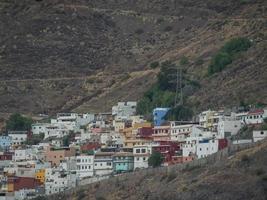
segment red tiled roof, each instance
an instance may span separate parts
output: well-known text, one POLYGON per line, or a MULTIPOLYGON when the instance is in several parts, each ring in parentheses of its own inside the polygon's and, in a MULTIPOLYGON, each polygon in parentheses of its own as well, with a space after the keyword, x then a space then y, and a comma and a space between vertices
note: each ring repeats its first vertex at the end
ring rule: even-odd
POLYGON ((262 109, 255 109, 257 110, 253 110, 249 111, 248 115, 262 114, 264 113, 264 110, 262 109))

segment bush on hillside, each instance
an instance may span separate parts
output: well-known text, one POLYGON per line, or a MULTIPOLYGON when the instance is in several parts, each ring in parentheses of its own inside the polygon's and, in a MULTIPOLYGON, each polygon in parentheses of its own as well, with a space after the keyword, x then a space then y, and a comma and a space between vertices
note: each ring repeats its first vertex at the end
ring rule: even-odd
POLYGON ((153 152, 149 158, 148 161, 149 166, 151 166, 155 168, 155 167, 159 167, 162 163, 164 159, 162 155, 160 154, 162 153, 157 152, 153 152))
POLYGON ((223 52, 219 52, 219 53, 214 56, 216 57, 213 57, 210 66, 209 64, 208 73, 209 75, 214 74, 214 73, 222 71, 226 66, 232 62, 232 60, 231 56, 227 53, 223 52))
POLYGON ((231 63, 236 55, 240 52, 246 51, 251 46, 251 42, 249 39, 240 37, 238 38, 234 38, 229 41, 220 49, 218 53, 213 56, 210 64, 208 68, 208 75, 211 75, 218 72, 219 72, 226 68, 225 67, 231 63))
POLYGON ((187 65, 189 62, 188 58, 184 56, 180 59, 180 65, 187 65))
POLYGON ((193 114, 193 110, 192 112, 191 108, 185 106, 179 105, 181 106, 178 106, 169 110, 165 117, 166 120, 170 120, 187 121, 192 120, 193 114))
POLYGON ((152 62, 150 65, 150 68, 154 69, 158 67, 159 67, 159 62, 158 61, 154 61, 156 62, 152 62))
POLYGON ((34 121, 30 118, 25 117, 17 113, 15 113, 10 116, 6 124, 6 129, 9 131, 29 131, 33 122, 34 121))

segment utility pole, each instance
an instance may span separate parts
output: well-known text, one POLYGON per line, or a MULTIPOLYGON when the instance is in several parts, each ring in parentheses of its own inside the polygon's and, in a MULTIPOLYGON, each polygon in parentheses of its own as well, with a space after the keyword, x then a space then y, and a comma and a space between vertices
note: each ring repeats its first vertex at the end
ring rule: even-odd
POLYGON ((179 105, 183 105, 183 95, 182 82, 182 78, 183 80, 182 75, 182 68, 180 68, 180 100, 179 105))
POLYGON ((180 68, 178 69, 177 67, 176 72, 176 85, 175 100, 175 108, 178 105, 183 105, 183 97, 182 82, 182 69, 180 68), (180 99, 178 104, 178 102, 178 92, 180 92, 180 99))

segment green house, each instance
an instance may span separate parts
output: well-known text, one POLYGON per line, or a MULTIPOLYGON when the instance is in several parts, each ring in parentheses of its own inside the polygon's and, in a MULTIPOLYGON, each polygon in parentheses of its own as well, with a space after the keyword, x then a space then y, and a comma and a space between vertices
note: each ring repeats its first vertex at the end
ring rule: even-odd
POLYGON ((118 152, 120 153, 116 153, 113 157, 113 172, 116 174, 120 173, 129 172, 133 171, 134 167, 134 158, 132 153, 126 152, 118 152))

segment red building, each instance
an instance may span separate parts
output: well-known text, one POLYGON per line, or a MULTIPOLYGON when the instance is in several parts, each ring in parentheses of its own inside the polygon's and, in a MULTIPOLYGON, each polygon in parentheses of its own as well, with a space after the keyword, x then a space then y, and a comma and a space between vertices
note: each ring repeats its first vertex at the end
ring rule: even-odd
POLYGON ((42 184, 37 179, 30 177, 22 177, 10 176, 12 177, 8 177, 8 187, 9 191, 13 192, 14 191, 18 191, 22 189, 34 189, 42 184))
POLYGON ((143 128, 139 128, 137 132, 137 137, 144 139, 152 139, 153 130, 152 127, 141 127, 143 128))
POLYGON ((219 139, 218 142, 218 150, 221 150, 227 147, 228 146, 228 142, 227 139, 219 139))
POLYGON ((80 149, 82 150, 80 151, 85 151, 96 150, 102 147, 101 146, 99 143, 95 142, 90 142, 82 145, 81 145, 80 149))
POLYGON ((12 154, 10 153, 3 153, 5 154, 1 154, 0 157, 0 161, 11 160, 12 160, 12 154))

